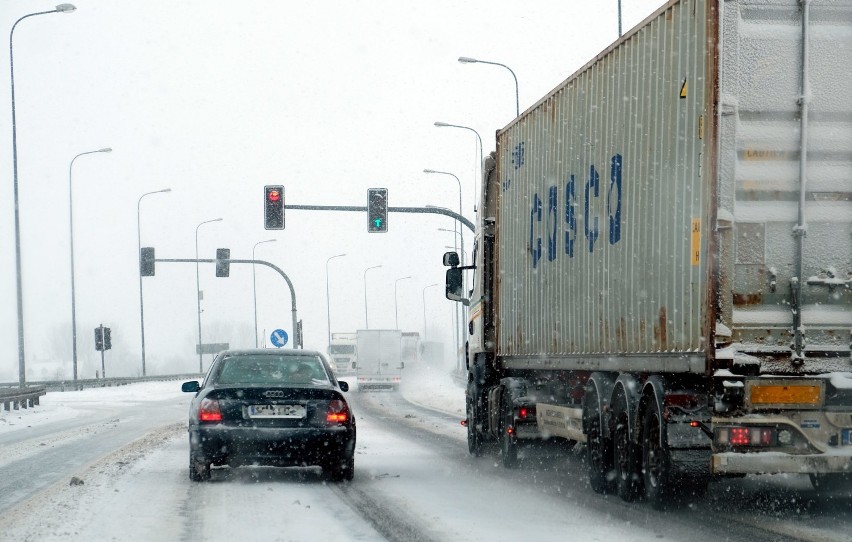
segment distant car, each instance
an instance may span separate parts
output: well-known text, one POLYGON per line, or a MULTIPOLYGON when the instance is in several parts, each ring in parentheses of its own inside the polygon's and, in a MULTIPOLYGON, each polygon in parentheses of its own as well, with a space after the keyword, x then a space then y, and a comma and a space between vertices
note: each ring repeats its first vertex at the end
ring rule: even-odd
POLYGON ((354 473, 354 451, 356 439, 355 419, 342 392, 349 391, 348 383, 337 380, 327 361, 319 352, 306 350, 258 349, 224 351, 218 354, 201 384, 196 381, 184 382, 182 391, 196 393, 189 411, 189 478, 195 482, 210 479, 212 466, 320 466, 331 481, 351 480, 354 473))

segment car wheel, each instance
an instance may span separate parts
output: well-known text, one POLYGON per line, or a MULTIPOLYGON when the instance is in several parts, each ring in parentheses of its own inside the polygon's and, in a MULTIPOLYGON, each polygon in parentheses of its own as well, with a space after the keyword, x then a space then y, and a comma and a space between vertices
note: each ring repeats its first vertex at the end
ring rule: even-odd
POLYGON ((330 481, 336 482, 351 481, 354 476, 354 456, 340 460, 336 460, 322 467, 324 472, 330 481))

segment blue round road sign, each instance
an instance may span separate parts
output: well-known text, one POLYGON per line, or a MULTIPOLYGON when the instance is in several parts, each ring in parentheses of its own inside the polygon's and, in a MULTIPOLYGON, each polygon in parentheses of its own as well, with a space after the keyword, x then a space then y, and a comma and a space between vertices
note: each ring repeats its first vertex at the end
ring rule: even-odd
POLYGON ((286 345, 288 341, 288 335, 285 330, 279 329, 275 329, 271 334, 270 339, 273 345, 280 348, 286 345))

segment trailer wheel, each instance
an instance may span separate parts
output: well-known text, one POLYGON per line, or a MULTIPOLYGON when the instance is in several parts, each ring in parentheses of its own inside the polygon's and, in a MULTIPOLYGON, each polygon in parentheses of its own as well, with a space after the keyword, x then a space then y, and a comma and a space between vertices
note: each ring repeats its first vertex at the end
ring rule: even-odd
POLYGON ((592 396, 584 409, 585 427, 587 437, 586 458, 590 484, 593 490, 597 493, 605 494, 613 491, 614 487, 611 475, 612 469, 611 460, 612 462, 611 444, 603 430, 600 420, 600 412, 598 408, 598 401, 596 396, 592 396))
POLYGON ((626 405, 621 405, 616 417, 613 433, 613 463, 616 475, 616 492, 624 501, 631 502, 638 496, 640 487, 639 483, 640 470, 637 464, 635 447, 630 440, 629 423, 629 417, 626 411, 626 405))
POLYGON ((852 479, 848 474, 843 473, 813 474, 808 475, 815 490, 821 491, 832 492, 843 491, 848 493, 850 490, 850 483, 852 479))
POLYGON ((482 454, 482 437, 477 427, 479 421, 477 416, 475 407, 470 400, 466 400, 466 405, 467 425, 466 423, 468 449, 469 453, 476 457, 480 457, 482 454))
POLYGON ((510 469, 515 468, 517 464, 518 444, 514 435, 507 430, 513 425, 513 415, 511 407, 504 398, 502 411, 503 415, 502 417, 503 421, 500 428, 500 440, 502 463, 505 468, 510 469))
POLYGON ((651 401, 644 413, 642 435, 642 467, 646 497, 653 507, 657 509, 662 509, 666 507, 675 493, 672 481, 669 450, 665 441, 663 431, 663 419, 656 401, 651 401))

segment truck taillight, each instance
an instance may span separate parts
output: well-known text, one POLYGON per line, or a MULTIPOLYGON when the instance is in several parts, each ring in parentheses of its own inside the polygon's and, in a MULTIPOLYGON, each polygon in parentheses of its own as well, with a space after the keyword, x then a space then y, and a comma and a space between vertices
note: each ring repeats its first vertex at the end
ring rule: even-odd
POLYGON ((218 422, 222 421, 222 416, 219 404, 217 400, 208 398, 204 398, 201 402, 199 408, 199 421, 204 422, 218 422))
POLYGON ((526 418, 534 418, 536 414, 536 406, 520 406, 518 412, 519 418, 525 419, 526 418))
POLYGON ((349 417, 349 412, 346 404, 340 400, 333 400, 329 402, 326 419, 327 423, 337 423, 342 424, 347 422, 349 417))
POLYGON ((724 427, 716 429, 716 439, 719 444, 734 447, 747 447, 745 446, 760 447, 771 446, 775 444, 776 440, 776 431, 774 428, 762 427, 732 426, 734 427, 724 427))

